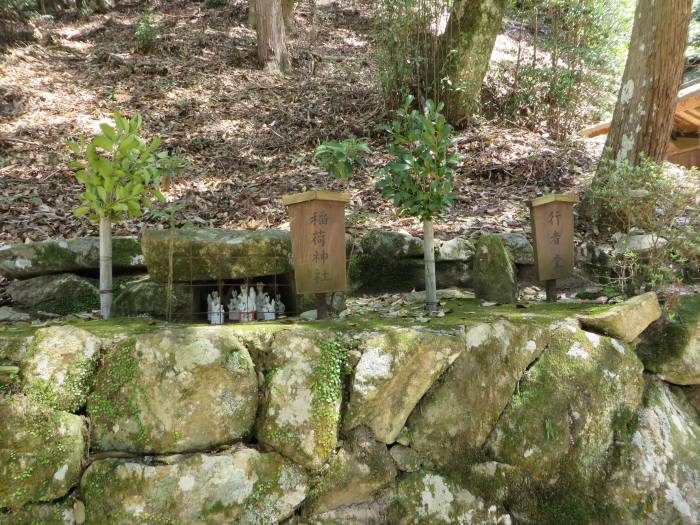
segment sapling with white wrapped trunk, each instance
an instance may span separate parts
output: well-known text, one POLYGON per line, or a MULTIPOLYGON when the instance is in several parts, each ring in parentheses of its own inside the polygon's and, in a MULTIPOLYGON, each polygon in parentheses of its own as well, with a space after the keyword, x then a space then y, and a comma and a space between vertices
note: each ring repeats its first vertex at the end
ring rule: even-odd
POLYGON ((75 157, 68 165, 76 170, 75 177, 86 189, 80 196, 84 204, 73 212, 77 216, 87 216, 93 222, 99 224, 100 274, 100 312, 103 319, 110 319, 112 299, 112 223, 143 215, 144 209, 152 207, 154 198, 161 203, 165 200, 159 189, 164 173, 178 169, 180 162, 176 157, 170 157, 166 151, 159 151, 161 140, 157 137, 148 142, 141 137, 142 117, 138 112, 130 119, 114 113, 114 127, 106 123, 100 125, 101 132, 90 141, 84 136, 77 142, 66 143, 75 157))
POLYGON ((398 118, 389 126, 384 127, 391 137, 390 153, 395 157, 379 173, 382 177, 378 184, 384 196, 393 200, 398 214, 411 216, 422 219, 425 269, 426 311, 437 311, 437 303, 433 221, 441 216, 453 201, 453 166, 459 159, 459 155, 453 151, 454 141, 450 136, 452 128, 446 121, 442 111, 444 106, 427 99, 423 112, 410 108, 415 98, 409 96, 401 109, 397 111, 398 118))

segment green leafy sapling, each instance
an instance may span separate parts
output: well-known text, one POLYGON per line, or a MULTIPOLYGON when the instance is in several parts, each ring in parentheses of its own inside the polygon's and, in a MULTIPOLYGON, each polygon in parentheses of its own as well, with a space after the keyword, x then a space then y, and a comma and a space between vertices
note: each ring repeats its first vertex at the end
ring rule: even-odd
POLYGON ((75 170, 75 177, 86 189, 80 196, 83 204, 73 212, 77 216, 87 216, 93 223, 99 223, 100 239, 100 282, 101 314, 103 319, 110 319, 112 296, 112 223, 143 215, 145 208, 151 208, 153 198, 162 203, 165 199, 158 189, 165 172, 175 170, 180 164, 176 157, 171 157, 164 151, 159 151, 160 139, 156 137, 149 142, 141 138, 142 118, 138 112, 130 120, 115 112, 114 117, 115 127, 105 123, 100 125, 101 132, 90 141, 83 137, 77 142, 68 142, 67 145, 75 157, 68 165, 75 170))
POLYGON ((320 145, 316 148, 314 155, 321 169, 325 171, 333 178, 342 181, 344 184, 349 178, 353 176, 357 167, 363 167, 365 162, 365 158, 370 152, 368 146, 354 137, 340 142, 327 142, 320 145))
POLYGON ((441 112, 444 106, 427 100, 423 113, 410 108, 414 99, 409 95, 401 109, 397 111, 398 118, 389 126, 383 126, 391 137, 390 152, 394 158, 377 173, 382 177, 377 185, 384 197, 392 199, 399 215, 407 215, 421 219, 423 223, 426 300, 426 310, 431 311, 437 310, 436 280, 434 254, 434 239, 433 220, 440 217, 453 202, 453 166, 459 159, 459 155, 453 151, 455 142, 450 136, 452 129, 441 112))

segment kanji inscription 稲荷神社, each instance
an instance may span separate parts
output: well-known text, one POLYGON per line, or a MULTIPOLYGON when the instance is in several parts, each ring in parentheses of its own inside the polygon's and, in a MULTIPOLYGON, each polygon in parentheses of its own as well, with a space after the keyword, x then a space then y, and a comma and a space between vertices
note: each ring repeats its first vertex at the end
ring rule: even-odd
POLYGON ((321 192, 307 192, 302 194, 287 196, 282 200, 288 208, 292 241, 292 247, 297 293, 322 293, 346 290, 345 223, 344 209, 349 197, 344 194, 321 192))

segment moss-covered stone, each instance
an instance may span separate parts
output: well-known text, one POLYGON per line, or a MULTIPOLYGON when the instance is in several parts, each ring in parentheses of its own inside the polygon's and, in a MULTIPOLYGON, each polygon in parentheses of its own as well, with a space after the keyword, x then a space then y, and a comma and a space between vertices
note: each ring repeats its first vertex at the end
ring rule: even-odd
POLYGON ((199 228, 193 229, 148 230, 142 235, 141 244, 150 277, 155 281, 167 282, 171 266, 173 273, 172 279, 176 282, 186 282, 201 280, 236 279, 287 273, 293 271, 291 263, 291 240, 289 232, 278 230, 237 231, 199 228), (172 253, 172 266, 170 259, 172 253))
POLYGON ((37 402, 54 409, 76 412, 85 405, 90 387, 92 376, 97 367, 99 354, 102 344, 99 338, 82 329, 71 326, 54 326, 38 330, 31 344, 25 364, 22 368, 24 392, 37 402))
POLYGON ((547 344, 548 331, 536 324, 515 325, 504 320, 491 323, 481 323, 468 328, 466 334, 466 347, 454 363, 424 397, 408 421, 412 446, 429 464, 457 469, 471 462, 478 456, 483 445, 515 391, 519 380, 528 366, 537 359, 547 344))
POLYGON ((64 315, 71 313, 90 311, 99 307, 99 295, 95 280, 81 277, 71 274, 60 274, 43 276, 11 282, 6 289, 14 303, 37 312, 46 312, 64 315))
POLYGON ((344 446, 331 460, 328 468, 322 475, 321 479, 311 490, 305 510, 306 514, 315 515, 343 506, 351 505, 371 500, 377 491, 391 483, 397 474, 393 461, 387 450, 386 445, 376 442, 368 429, 363 426, 351 433, 344 446))
POLYGON ((416 472, 423 466, 423 462, 417 452, 408 446, 397 443, 390 448, 389 452, 398 470, 405 472, 416 472))
POLYGON ((275 524, 290 516, 306 497, 308 483, 304 470, 276 453, 262 454, 252 449, 245 448, 219 455, 201 454, 178 458, 171 464, 149 464, 113 459, 96 461, 87 469, 81 481, 80 492, 85 503, 87 523, 104 523, 107 516, 111 525, 153 524, 212 525, 216 524, 263 525, 275 524))
MULTIPOLYGON (((389 259, 370 254, 365 254, 351 260, 348 268, 349 288, 352 292, 407 292, 415 289, 422 290, 425 286, 425 273, 423 259, 403 259, 397 258, 389 259)), ((461 287, 468 287, 472 284, 471 269, 468 263, 459 260, 436 261, 436 279, 438 288, 461 287)))
POLYGON ((592 315, 580 316, 579 321, 584 329, 594 331, 627 342, 632 342, 652 323, 661 316, 661 310, 655 292, 648 292, 611 307, 603 312, 592 315))
POLYGON ((461 329, 453 331, 440 331, 414 328, 410 329, 387 329, 360 335, 362 356, 355 370, 347 412, 344 421, 344 428, 348 430, 364 424, 373 430, 376 439, 388 444, 393 443, 404 425, 409 415, 420 399, 440 375, 459 355, 465 347, 464 335, 461 329))
POLYGON ((637 415, 635 432, 626 440, 617 468, 610 478, 608 489, 612 499, 624 514, 626 523, 643 524, 671 523, 688 524, 698 523, 700 509, 700 417, 684 400, 676 396, 667 385, 657 378, 649 377, 642 407, 637 415))
POLYGON ((512 262, 501 238, 495 235, 482 235, 477 242, 473 262, 473 287, 477 298, 504 304, 515 303, 518 295, 517 276, 516 268, 512 262))
POLYGON ((87 409, 90 416, 93 449, 166 453, 206 450, 237 441, 249 434, 253 426, 257 407, 257 375, 248 352, 231 331, 212 328, 192 327, 158 331, 151 335, 142 335, 117 344, 106 353, 103 365, 96 376, 94 388, 88 400, 87 409))
MULTIPOLYGON (((31 243, 12 245, 0 248, 0 274, 10 278, 24 279, 43 275, 99 269, 99 238, 87 237, 68 240, 51 240, 31 243)), ((138 241, 135 237, 113 237, 113 268, 118 271, 131 271, 143 268, 143 258, 138 241)))
POLYGON ((77 484, 81 470, 81 462, 87 448, 84 424, 81 417, 64 412, 53 410, 34 403, 22 396, 0 397, 0 483, 0 508, 20 509, 26 503, 51 501, 66 495, 71 488, 77 484))
POLYGON ((168 312, 168 296, 171 302, 169 311, 172 319, 188 319, 195 310, 193 302, 193 292, 190 286, 174 283, 171 294, 168 294, 167 284, 151 281, 148 276, 126 282, 122 285, 119 293, 115 296, 113 304, 113 315, 128 317, 143 315, 148 315, 158 318, 165 319, 168 312))
POLYGON ((419 258, 423 256, 423 244, 421 239, 415 237, 404 231, 391 231, 378 229, 374 229, 367 232, 363 237, 361 241, 361 245, 363 253, 386 259, 407 258, 419 258))
POLYGON ((477 525, 510 525, 512 519, 506 512, 494 505, 489 505, 483 500, 447 478, 427 471, 421 471, 407 476, 398 482, 395 500, 389 511, 389 522, 393 525, 449 525, 457 523, 467 523, 477 525))
POLYGON ((30 325, 24 324, 5 324, 0 326, 0 363, 7 364, 18 364, 26 360, 27 354, 30 347, 33 335, 37 329, 30 325))
POLYGON ((16 512, 12 512, 7 514, 0 514, 0 525, 76 525, 76 521, 73 506, 73 501, 70 499, 63 501, 50 504, 33 504, 27 505, 16 512))
POLYGON ((525 235, 520 233, 504 232, 496 234, 496 235, 501 238, 508 252, 513 263, 520 265, 535 265, 534 250, 532 245, 525 235))
POLYGON ((641 342, 637 347, 637 352, 647 369, 658 374, 667 381, 681 385, 700 384, 700 294, 689 296, 682 296, 674 306, 667 311, 665 316, 652 325, 642 334, 641 342))
POLYGON ((642 364, 631 349, 618 341, 580 330, 574 320, 552 324, 549 345, 540 358, 523 376, 510 403, 501 416, 487 443, 488 447, 496 460, 520 467, 537 480, 555 483, 563 473, 584 483, 594 479, 609 458, 615 435, 615 424, 624 414, 634 411, 640 403, 643 389, 642 364))
POLYGON ((272 344, 267 375, 265 398, 257 427, 257 435, 259 442, 278 451, 309 469, 319 470, 328 459, 336 446, 344 382, 343 349, 330 333, 306 333, 299 331, 277 333, 272 344))
POLYGON ((470 262, 472 259, 475 252, 475 245, 469 240, 464 238, 456 237, 447 241, 441 240, 437 240, 435 243, 435 258, 437 262, 446 261, 455 261, 470 262))

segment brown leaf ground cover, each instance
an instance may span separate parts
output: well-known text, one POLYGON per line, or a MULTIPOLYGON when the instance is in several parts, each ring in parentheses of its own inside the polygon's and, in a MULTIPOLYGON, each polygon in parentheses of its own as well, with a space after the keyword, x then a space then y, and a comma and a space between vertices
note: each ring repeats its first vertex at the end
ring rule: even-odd
MULTIPOLYGON (((328 179, 313 166, 313 150, 320 142, 354 135, 368 139, 374 154, 349 187, 353 197, 350 227, 358 232, 378 226, 420 231, 417 221, 398 217, 376 189, 374 173, 387 159, 387 148, 378 126, 389 119, 372 59, 373 47, 370 0, 332 3, 315 8, 305 0, 295 10, 295 28, 289 43, 294 68, 287 76, 275 76, 256 68, 255 32, 247 26, 247 1, 231 0, 227 7, 207 9, 198 1, 176 0, 155 2, 153 21, 157 37, 155 50, 148 54, 136 53, 134 33, 138 19, 147 11, 137 0, 122 1, 112 13, 81 18, 71 12, 57 20, 36 22, 38 41, 0 53, 0 244, 97 234, 94 226, 70 213, 78 206, 79 187, 65 163, 69 156, 63 142, 93 132, 117 109, 127 114, 142 111, 147 133, 160 135, 165 145, 190 162, 166 193, 169 200, 186 204, 179 220, 203 226, 234 228, 276 228, 288 220, 280 198, 287 193, 328 187, 328 179)), ((557 143, 542 135, 484 119, 456 134, 463 159, 456 176, 457 201, 444 220, 437 225, 437 235, 444 238, 483 231, 528 231, 526 200, 548 192, 579 192, 593 161, 580 145, 557 143)), ((149 215, 117 225, 115 234, 134 234, 160 223, 149 215)))

